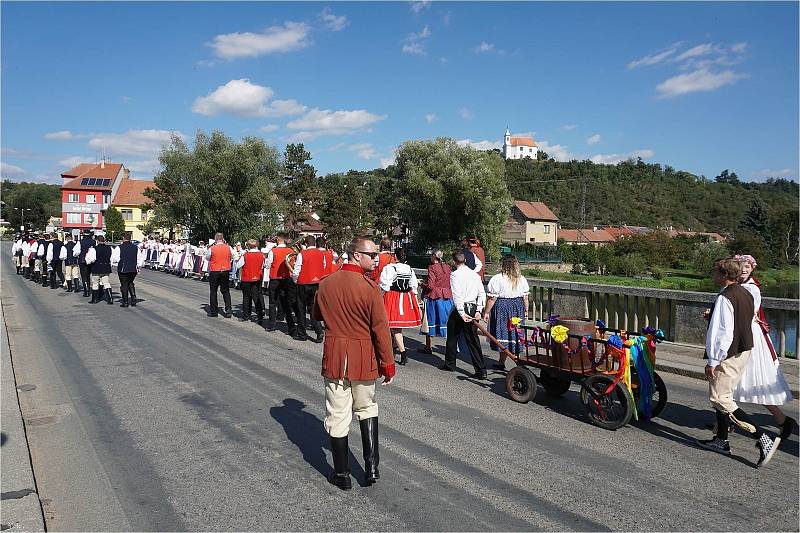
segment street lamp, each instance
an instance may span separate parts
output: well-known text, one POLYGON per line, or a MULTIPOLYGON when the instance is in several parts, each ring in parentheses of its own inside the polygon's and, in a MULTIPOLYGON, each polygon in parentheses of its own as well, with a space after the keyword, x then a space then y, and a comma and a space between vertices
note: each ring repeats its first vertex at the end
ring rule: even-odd
POLYGON ((24 212, 26 211, 30 211, 33 209, 31 208, 21 208, 13 207, 14 210, 21 211, 21 226, 25 227, 24 226, 24 212))

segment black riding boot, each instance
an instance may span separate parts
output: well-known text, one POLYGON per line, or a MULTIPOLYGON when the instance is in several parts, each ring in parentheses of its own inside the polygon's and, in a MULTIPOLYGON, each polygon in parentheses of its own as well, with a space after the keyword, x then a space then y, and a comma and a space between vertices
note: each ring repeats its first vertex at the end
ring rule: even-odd
POLYGON ((73 290, 73 284, 72 280, 67 280, 67 292, 72 292, 73 290))
MULTIPOLYGON (((90 286, 89 284, 84 282, 84 289, 83 296, 86 297, 90 296, 90 286)), ((92 293, 94 292, 92 289, 92 293)))
POLYGON ((112 303, 113 305, 112 289, 110 288, 106 288, 104 292, 107 299, 107 304, 111 305, 112 303))
POLYGON ((51 290, 56 288, 56 273, 54 270, 50 272, 50 286, 51 290))
POLYGON ((330 437, 331 448, 332 452, 334 467, 334 471, 329 476, 329 482, 335 485, 342 490, 350 490, 352 486, 348 461, 349 450, 348 445, 348 436, 338 438, 330 437))
POLYGON ((121 298, 121 302, 120 307, 125 308, 129 306, 128 292, 123 288, 121 288, 120 292, 121 298))
POLYGON ((47 272, 46 272, 42 274, 42 286, 44 287, 48 287, 49 283, 48 275, 47 272))
POLYGON ((100 295, 101 291, 99 290, 100 289, 96 290, 92 289, 91 294, 92 298, 89 303, 92 304, 96 304, 100 302, 101 300, 100 295))
POLYGON ((360 421, 360 426, 362 442, 366 483, 373 484, 380 478, 378 467, 379 461, 378 429, 378 417, 373 417, 360 421))
POLYGON ((136 296, 135 287, 132 283, 129 287, 128 291, 130 296, 130 306, 135 307, 137 303, 136 296))

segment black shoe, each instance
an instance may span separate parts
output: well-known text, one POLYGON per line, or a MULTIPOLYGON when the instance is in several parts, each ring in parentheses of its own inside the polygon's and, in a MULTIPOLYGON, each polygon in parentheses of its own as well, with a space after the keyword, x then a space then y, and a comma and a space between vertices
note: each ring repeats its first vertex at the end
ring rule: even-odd
POLYGON ((130 297, 130 306, 135 307, 137 303, 136 292, 135 294, 135 289, 136 288, 131 285, 128 290, 130 297))
POLYGON ((121 304, 120 305, 121 308, 125 308, 129 307, 129 305, 127 301, 123 300, 121 304))
POLYGON ((67 284, 67 292, 72 292, 73 290, 73 288, 72 281, 70 280, 66 282, 67 284))
POLYGON ((778 447, 779 441, 776 443, 765 433, 758 438, 756 445, 760 452, 760 456, 756 466, 758 468, 766 465, 771 459, 778 447))
POLYGON ((781 429, 779 437, 782 440, 788 440, 791 435, 798 426, 797 422, 793 418, 787 416, 784 422, 781 426, 780 425, 781 429))
POLYGON ((700 447, 711 451, 725 455, 730 455, 731 453, 729 442, 726 440, 721 439, 717 437, 707 440, 703 440, 695 439, 696 444, 700 447))
POLYGON ((256 321, 258 325, 262 325, 264 320, 264 317, 262 316, 258 316, 256 321))
POLYGON ((223 312, 223 317, 227 318, 231 318, 232 316, 232 312, 229 310, 227 310, 223 312))
POLYGON ((407 360, 408 360, 406 351, 399 352, 400 354, 400 359, 398 363, 399 365, 404 366, 407 364, 407 360))
POLYGON ((96 304, 100 302, 101 301, 100 296, 100 290, 92 290, 92 295, 91 293, 92 298, 90 302, 88 303, 92 304, 96 304))
POLYGON ((272 332, 277 330, 277 326, 275 322, 273 321, 268 321, 268 323, 266 329, 268 332, 272 332))
POLYGON ((329 482, 333 484, 342 490, 350 490, 352 486, 348 461, 349 450, 348 445, 348 436, 338 438, 330 437, 330 441, 334 467, 334 471, 328 477, 329 482))
POLYGON ((85 297, 89 297, 90 295, 90 289, 86 286, 84 286, 84 290, 83 295, 85 297))
POLYGON ((322 334, 320 335, 319 335, 315 338, 310 340, 315 343, 323 343, 324 341, 324 335, 322 334))
POLYGON ((107 304, 111 305, 113 302, 112 289, 106 287, 105 291, 105 295, 107 299, 107 304))
POLYGON ((249 322, 250 320, 250 318, 248 317, 242 316, 238 318, 239 323, 240 322, 249 322))
POLYGON ((308 336, 303 333, 300 333, 299 331, 292 335, 291 335, 293 339, 302 342, 309 340, 308 336))
POLYGON ((473 373, 471 376, 474 379, 483 380, 487 379, 487 372, 484 370, 473 373))
POLYGON ((378 425, 378 417, 372 417, 359 422, 360 426, 364 461, 365 479, 368 484, 374 484, 380 477, 378 468, 379 462, 378 425))
POLYGON ((455 368, 448 365, 448 364, 445 363, 439 366, 438 365, 438 369, 444 371, 451 372, 455 371, 455 368))
POLYGON ((219 316, 217 312, 212 312, 214 313, 208 313, 207 317, 215 318, 219 316))

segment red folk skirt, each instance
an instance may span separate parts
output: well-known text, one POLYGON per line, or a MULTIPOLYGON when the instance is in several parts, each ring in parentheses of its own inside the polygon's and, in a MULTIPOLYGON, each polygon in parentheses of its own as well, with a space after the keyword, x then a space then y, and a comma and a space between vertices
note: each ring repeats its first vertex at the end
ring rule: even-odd
POLYGON ((389 291, 384 294, 384 304, 387 314, 390 328, 409 328, 421 326, 422 321, 419 305, 413 292, 403 292, 389 291))

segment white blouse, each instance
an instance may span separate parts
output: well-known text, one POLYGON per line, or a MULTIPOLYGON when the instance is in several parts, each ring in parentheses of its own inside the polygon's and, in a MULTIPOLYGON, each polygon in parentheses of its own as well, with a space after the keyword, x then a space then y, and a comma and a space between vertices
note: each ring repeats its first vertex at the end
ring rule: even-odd
POLYGON ((516 288, 512 287, 512 279, 501 273, 493 276, 490 280, 487 287, 487 296, 495 298, 514 298, 521 297, 530 293, 528 282, 525 277, 520 277, 517 281, 516 288))

